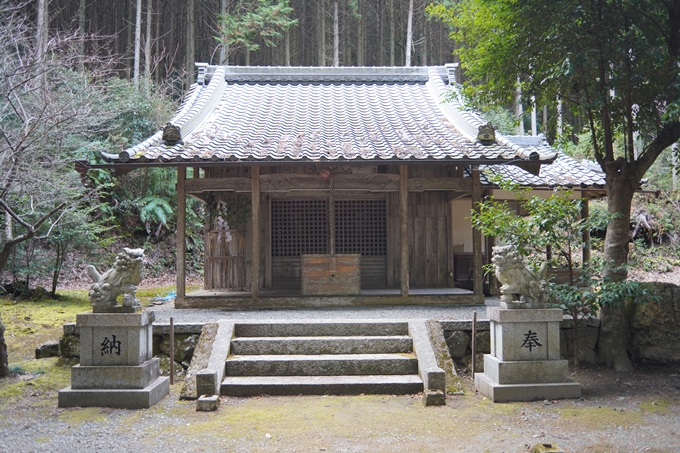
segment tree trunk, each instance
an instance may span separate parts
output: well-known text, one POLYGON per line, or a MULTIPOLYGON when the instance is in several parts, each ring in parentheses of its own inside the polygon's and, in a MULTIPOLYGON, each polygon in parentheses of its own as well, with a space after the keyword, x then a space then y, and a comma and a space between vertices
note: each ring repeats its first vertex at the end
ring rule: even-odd
POLYGON ((339 67, 339 21, 338 0, 334 0, 334 12, 333 33, 334 37, 333 46, 333 67, 339 67))
POLYGON ((413 0, 409 0, 408 12, 407 25, 407 31, 405 51, 405 66, 410 68, 411 64, 411 55, 413 44, 413 33, 412 29, 413 15, 413 0))
POLYGON ((290 29, 286 29, 285 34, 285 66, 291 66, 291 62, 290 41, 290 29))
POLYGON ((152 27, 152 14, 153 0, 147 0, 146 30, 146 34, 144 50, 144 69, 145 87, 147 96, 150 95, 151 81, 151 47, 152 37, 151 33, 152 27))
POLYGON ((325 0, 320 0, 319 5, 319 13, 318 22, 319 26, 318 31, 319 35, 318 42, 319 47, 318 50, 318 62, 319 66, 326 66, 326 29, 325 27, 326 23, 325 0))
POLYGON ((83 72, 84 70, 85 43, 85 37, 86 15, 86 0, 80 0, 79 9, 78 11, 79 15, 78 27, 79 45, 79 54, 81 58, 80 67, 80 71, 83 72))
POLYGON ((395 16, 394 0, 389 0, 389 10, 390 32, 390 66, 395 66, 395 29, 396 25, 395 16))
POLYGON ((194 69, 195 39, 194 32, 195 28, 194 19, 194 0, 187 0, 187 7, 186 24, 187 28, 186 37, 186 53, 185 57, 186 65, 186 77, 187 87, 191 86, 194 81, 195 67, 194 69))
POLYGON ((363 9, 364 2, 360 1, 358 4, 359 15, 358 22, 357 45, 357 66, 366 66, 365 52, 366 54, 366 43, 365 34, 366 30, 365 23, 365 15, 363 9))
POLYGON ((378 11, 377 20, 379 32, 379 44, 378 63, 381 67, 385 65, 385 58, 384 60, 385 52, 385 37, 384 16, 384 0, 379 0, 379 7, 378 11))
MULTIPOLYGON (((629 241, 630 237, 630 211, 634 188, 630 180, 630 175, 625 168, 620 171, 606 171, 607 185, 608 211, 612 218, 607 228, 604 247, 604 253, 605 265, 604 276, 614 281, 625 281, 627 276, 626 267, 629 241)), ((628 328, 625 316, 625 309, 622 302, 620 307, 605 306, 600 310, 601 326, 599 344, 600 360, 610 367, 614 367, 617 372, 633 372, 633 367, 626 353, 626 349, 628 338, 628 328)))
POLYGON ((36 38, 37 57, 39 61, 44 57, 47 49, 49 20, 48 8, 49 0, 38 0, 37 13, 36 38))
MULTIPOLYGON (((223 65, 227 64, 228 52, 228 47, 223 43, 220 47, 219 65, 223 65)), ((220 13, 223 17, 227 12, 227 0, 221 0, 220 7, 220 13)))
POLYGON ((142 0, 137 0, 136 5, 135 25, 134 40, 134 59, 133 80, 136 88, 139 89, 139 74, 140 66, 141 44, 141 18, 142 0))

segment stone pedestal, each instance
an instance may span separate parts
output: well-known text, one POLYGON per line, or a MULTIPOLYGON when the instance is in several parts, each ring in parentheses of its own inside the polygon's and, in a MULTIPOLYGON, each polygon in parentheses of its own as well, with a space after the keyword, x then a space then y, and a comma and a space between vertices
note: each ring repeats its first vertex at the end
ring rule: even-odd
POLYGON ((484 373, 475 373, 475 385, 480 393, 491 398, 494 402, 527 401, 546 399, 579 398, 581 394, 581 385, 568 380, 568 361, 560 358, 560 335, 559 324, 563 317, 561 309, 508 309, 489 307, 487 312, 491 325, 491 354, 484 355, 484 373))
POLYGON ((152 332, 153 314, 143 313, 119 314, 88 313, 77 315, 76 325, 80 333, 80 364, 72 367, 71 386, 59 392, 58 407, 105 407, 139 409, 152 406, 169 393, 169 377, 160 377, 159 359, 152 357, 152 332))

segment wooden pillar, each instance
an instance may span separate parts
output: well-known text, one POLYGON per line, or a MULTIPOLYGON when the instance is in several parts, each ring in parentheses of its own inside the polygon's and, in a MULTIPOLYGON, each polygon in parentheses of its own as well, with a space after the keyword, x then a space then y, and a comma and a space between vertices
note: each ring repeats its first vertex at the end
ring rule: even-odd
POLYGON ((260 188, 259 167, 251 166, 252 182, 252 198, 251 202, 252 210, 252 223, 251 274, 251 298, 259 298, 260 286, 260 224, 259 220, 260 214, 260 188))
MULTIPOLYGON (((482 267, 483 263, 482 256, 482 236, 480 231, 474 228, 472 229, 473 249, 473 286, 474 294, 478 296, 483 296, 483 271, 482 267)), ((481 185, 479 167, 477 166, 472 166, 472 208, 475 212, 479 212, 479 204, 481 201, 481 185)))
POLYGON ((401 222, 400 229, 400 249, 401 253, 400 268, 401 296, 409 296, 409 255, 408 232, 407 221, 408 223, 408 167, 405 165, 400 165, 400 218, 401 222))
MULTIPOLYGON (((584 267, 591 259, 591 244, 590 231, 586 229, 583 233, 582 239, 583 241, 583 261, 584 267)), ((582 207, 581 214, 582 219, 587 219, 589 216, 589 202, 587 198, 584 198, 582 207)))
POLYGON ((177 239, 176 266, 177 278, 176 303, 183 303, 186 294, 185 283, 185 255, 186 251, 185 246, 186 242, 185 238, 186 230, 186 196, 185 191, 186 167, 177 167, 177 174, 177 239))

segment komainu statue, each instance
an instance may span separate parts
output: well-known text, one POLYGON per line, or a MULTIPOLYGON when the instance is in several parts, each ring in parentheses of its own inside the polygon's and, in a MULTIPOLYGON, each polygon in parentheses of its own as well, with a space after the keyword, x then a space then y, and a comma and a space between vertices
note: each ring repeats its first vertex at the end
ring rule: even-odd
POLYGON ((500 289, 501 295, 501 308, 546 308, 546 304, 549 298, 549 285, 545 279, 547 263, 543 263, 538 273, 527 268, 523 257, 513 244, 494 247, 492 259, 496 277, 502 285, 500 289))
POLYGON ((133 249, 125 248, 116 256, 113 268, 101 274, 91 265, 87 266, 87 274, 93 281, 89 291, 89 297, 94 313, 133 313, 140 307, 140 303, 136 296, 137 285, 141 282, 141 273, 143 265, 144 253, 143 249, 133 249), (122 305, 118 305, 117 297, 123 294, 122 305))

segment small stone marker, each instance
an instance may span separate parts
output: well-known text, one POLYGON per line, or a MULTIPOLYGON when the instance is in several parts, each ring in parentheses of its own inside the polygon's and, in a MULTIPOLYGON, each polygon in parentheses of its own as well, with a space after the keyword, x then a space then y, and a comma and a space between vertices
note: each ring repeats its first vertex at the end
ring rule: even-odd
POLYGON ((443 391, 439 390, 433 390, 429 389, 424 391, 423 398, 423 404, 426 406, 441 406, 446 404, 445 395, 443 391))
POLYGON ((202 395, 198 398, 196 411, 215 411, 219 408, 220 404, 220 399, 218 395, 202 395))
POLYGON ((564 451, 555 444, 547 443, 542 443, 535 445, 531 451, 531 453, 564 453, 564 451))

